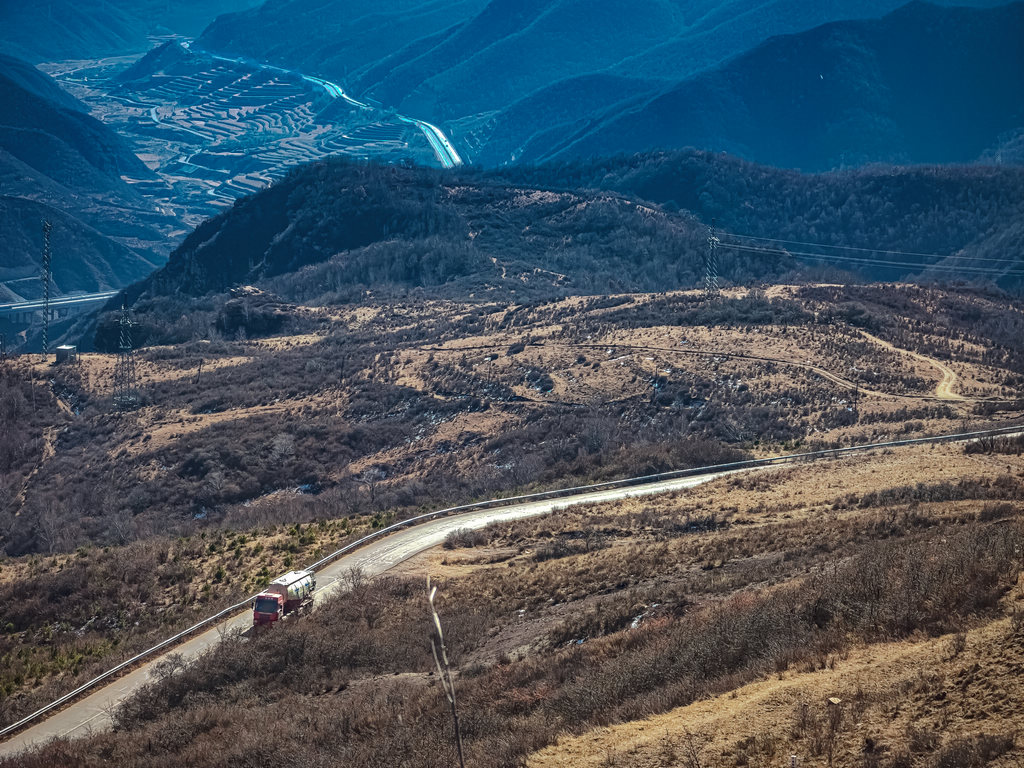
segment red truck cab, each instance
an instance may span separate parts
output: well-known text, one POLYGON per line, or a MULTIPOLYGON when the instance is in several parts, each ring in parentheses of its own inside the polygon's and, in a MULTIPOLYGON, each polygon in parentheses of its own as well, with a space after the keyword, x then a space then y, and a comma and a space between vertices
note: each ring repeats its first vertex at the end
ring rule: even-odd
POLYGON ((284 614, 284 598, 280 594, 267 592, 258 594, 253 604, 253 626, 268 625, 279 620, 284 614))
POLYGON ((315 576, 312 571, 291 571, 270 583, 267 589, 257 595, 253 603, 253 626, 266 626, 282 619, 288 614, 301 612, 311 607, 316 586, 315 576))

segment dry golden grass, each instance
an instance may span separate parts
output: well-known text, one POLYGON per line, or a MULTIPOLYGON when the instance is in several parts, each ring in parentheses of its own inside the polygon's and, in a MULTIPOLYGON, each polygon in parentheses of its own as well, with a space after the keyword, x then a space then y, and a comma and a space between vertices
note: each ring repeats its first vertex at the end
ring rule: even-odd
MULTIPOLYGON (((402 575, 454 579, 453 594, 469 604, 488 604, 529 621, 531 638, 525 642, 520 628, 509 642, 496 637, 491 647, 518 657, 545 645, 548 634, 557 631, 568 615, 584 610, 631 610, 685 595, 687 600, 716 600, 737 590, 767 587, 824 568, 870 542, 902 537, 944 526, 952 530, 998 508, 1001 502, 978 500, 988 494, 1006 497, 999 485, 1024 480, 1024 459, 1018 456, 965 454, 962 445, 908 446, 866 455, 739 474, 681 492, 600 504, 575 506, 544 516, 490 526, 481 533, 488 545, 450 550, 437 548, 410 559, 401 568, 402 575), (962 482, 972 487, 962 498, 941 498, 956 493, 962 482), (607 608, 606 600, 621 601, 617 608, 607 608)), ((1024 514, 1024 504, 1010 501, 1008 509, 1024 514)))
MULTIPOLYGON (((566 510, 547 517, 500 525, 487 530, 488 546, 435 550, 405 563, 393 575, 412 577, 402 610, 422 609, 421 574, 439 578, 450 612, 441 611, 465 641, 459 683, 471 704, 475 758, 487 753, 490 729, 509 729, 502 765, 513 765, 527 745, 548 743, 562 727, 575 731, 614 720, 628 703, 613 700, 616 657, 644 669, 631 649, 647 648, 658 662, 659 637, 677 636, 701 620, 713 626, 716 606, 738 614, 774 595, 797 595, 801 585, 876 551, 880 539, 896 542, 885 551, 899 562, 899 545, 962 539, 962 532, 1016 528, 1023 509, 1019 499, 1002 500, 987 518, 986 493, 1016 492, 1024 475, 1024 456, 964 454, 962 446, 906 447, 876 454, 734 476, 676 494, 566 510), (948 494, 969 483, 966 498, 911 498, 901 494, 919 482, 948 494), (576 722, 563 713, 576 711, 572 690, 580 690, 579 706, 598 710, 576 722), (570 672, 584 662, 611 687, 591 687, 592 676, 570 672), (558 540, 575 543, 560 554, 544 552, 558 540), (512 707, 514 724, 507 723, 505 707, 512 707)), ((979 613, 961 649, 954 636, 927 640, 914 636, 891 644, 863 645, 861 640, 832 638, 824 654, 797 654, 787 672, 772 673, 773 663, 742 668, 714 683, 737 691, 638 721, 568 737, 531 757, 537 766, 602 765, 693 768, 686 755, 689 733, 714 737, 700 748, 701 766, 772 765, 796 753, 809 765, 826 765, 826 748, 834 765, 860 766, 868 755, 883 757, 882 766, 920 737, 907 724, 947 733, 999 735, 1022 725, 1011 708, 1018 688, 1003 681, 1022 663, 1021 641, 1007 615, 1024 591, 1018 588, 1004 598, 1002 618, 979 613), (840 698, 841 715, 832 729, 827 698, 840 698)), ((363 628, 354 601, 342 598, 328 617, 311 617, 309 646, 322 656, 347 643, 356 629, 377 632, 380 648, 393 649, 366 668, 336 669, 319 662, 290 668, 272 683, 247 670, 232 694, 214 690, 204 707, 222 710, 222 736, 252 735, 267 702, 253 698, 250 691, 299 679, 297 698, 283 700, 313 714, 315 722, 342 707, 372 721, 372 729, 413 733, 417 744, 434 732, 417 704, 431 694, 420 669, 404 666, 410 656, 407 627, 375 625, 379 611, 370 610, 363 628), (410 679, 381 687, 381 664, 413 673, 410 679), (325 629, 323 622, 336 618, 339 626, 325 629), (395 704, 380 708, 381 695, 395 704)), ((211 553, 230 579, 233 553, 261 541, 283 556, 302 536, 278 529, 239 544, 237 533, 215 544, 211 553)), ((154 731, 142 726, 101 738, 120 742, 126 754, 147 743, 154 731)), ((171 734, 192 709, 184 705, 151 727, 171 734)), ((661 709, 656 676, 647 703, 633 703, 649 712, 661 709)), ((311 727, 318 739, 336 731, 324 725, 311 727)), ((174 749, 188 750, 192 740, 169 740, 174 749)), ((248 658, 250 650, 234 646, 236 660, 248 658)), ((98 742, 72 749, 102 750, 98 742)), ((166 708, 159 695, 149 705, 166 708)), ((204 569, 197 578, 217 578, 204 569)), ((215 739, 204 730, 198 741, 215 739)))
MULTIPOLYGON (((522 658, 545 651, 542 637, 558 628, 570 614, 602 605, 602 594, 633 594, 643 612, 643 594, 670 594, 673 582, 690 598, 777 583, 842 558, 864 541, 950 525, 950 531, 979 518, 991 505, 976 500, 884 501, 891 489, 924 485, 939 488, 970 481, 983 486, 1024 478, 1024 460, 1016 455, 965 455, 962 444, 906 447, 855 457, 737 475, 686 492, 568 509, 543 517, 492 526, 486 531, 490 545, 471 549, 433 550, 403 564, 402 575, 432 575, 449 581, 449 590, 470 603, 483 602, 513 614, 522 605, 521 619, 490 639, 473 659, 522 658), (589 531, 609 538, 603 548, 536 562, 537 553, 551 540, 566 536, 577 541, 589 531), (664 523, 714 514, 722 528, 666 537, 664 523), (743 567, 767 558, 788 564, 778 569, 743 573, 743 567)), ((862 644, 784 672, 655 717, 565 737, 529 758, 531 768, 614 765, 641 768, 695 768, 689 746, 699 745, 699 764, 706 767, 780 764, 795 754, 807 765, 890 765, 924 739, 929 759, 981 735, 1005 740, 1024 729, 1024 717, 1014 703, 1024 696, 1024 634, 1010 617, 1016 609, 1024 614, 1023 581, 1004 598, 999 617, 977 621, 965 636, 918 637, 891 643, 862 644)), ((1014 751, 992 764, 1015 765, 1014 751)), ((1024 513, 1019 499, 1002 512, 1024 513)))
POLYGON ((333 407, 337 408, 342 396, 339 392, 326 392, 317 395, 297 398, 286 398, 278 402, 197 414, 184 410, 170 410, 152 406, 141 408, 130 415, 136 426, 136 437, 130 437, 110 451, 113 456, 122 452, 132 455, 161 448, 186 435, 202 431, 223 423, 242 421, 263 415, 273 414, 299 419, 303 410, 311 407, 328 411, 333 407))
POLYGON ((5 723, 55 698, 124 659, 204 617, 259 590, 281 573, 319 558, 372 529, 368 519, 347 519, 300 526, 273 526, 241 532, 221 530, 173 540, 162 538, 111 548, 81 548, 76 553, 8 559, 0 564, 0 585, 10 594, 43 595, 47 600, 46 613, 29 620, 8 613, 0 640, 0 655, 6 660, 0 679, 0 715, 5 723))
MULTIPOLYGON (((408 401, 444 412, 410 438, 317 470, 321 481, 351 482, 370 469, 388 467, 386 484, 399 488, 439 473, 469 476, 510 471, 518 487, 530 488, 538 461, 532 459, 513 472, 508 457, 495 462, 479 447, 489 439, 527 429, 548 413, 576 407, 585 418, 604 417, 608 425, 595 427, 595 442, 615 443, 613 420, 633 420, 631 431, 646 418, 677 419, 691 435, 707 431, 758 456, 778 455, 810 443, 851 444, 926 432, 952 431, 974 416, 979 398, 1008 397, 1007 372, 960 360, 941 362, 914 350, 903 350, 846 324, 664 326, 650 308, 664 296, 636 294, 601 298, 574 297, 535 306, 494 307, 482 314, 472 305, 440 300, 399 305, 366 305, 354 309, 301 307, 295 311, 316 319, 319 329, 271 338, 210 344, 148 349, 139 354, 138 372, 146 406, 118 423, 106 446, 107 456, 148 456, 138 469, 142 480, 158 478, 159 451, 188 453, 193 446, 216 441, 218 431, 227 426, 246 430, 248 421, 277 422, 281 432, 314 417, 331 417, 340 431, 355 426, 344 415, 356 394, 348 382, 358 377, 406 388, 408 401), (304 372, 306 362, 330 358, 338 327, 365 334, 358 343, 386 350, 388 337, 443 317, 446 329, 433 344, 407 344, 371 356, 370 368, 346 372, 347 380, 339 380, 331 363, 304 372), (311 358, 289 360, 292 392, 240 406, 218 395, 218 391, 244 391, 253 372, 270 370, 278 356, 300 349, 311 358), (849 423, 853 382, 871 369, 879 381, 860 387, 859 421, 849 423), (213 391, 192 384, 201 357, 204 377, 217 383, 213 391), (669 391, 665 402, 654 403, 661 380, 669 391), (729 416, 700 417, 705 405, 729 416), (468 332, 458 330, 462 318, 471 318, 468 332), (765 428, 781 436, 763 438, 765 428)), ((115 358, 111 355, 82 355, 80 387, 97 405, 109 396, 115 358)), ((580 476, 602 479, 627 471, 605 466, 609 460, 629 463, 598 451, 601 460, 579 461, 580 476)), ((777 285, 769 295, 792 296, 798 288, 777 285)), ((732 299, 752 293, 746 288, 725 292, 732 299)), ((38 365, 40 377, 53 371, 38 365)), ((566 449, 566 465, 576 451, 566 449)))
MULTIPOLYGON (((319 330, 269 339, 213 343, 208 355, 196 344, 139 353, 142 388, 165 396, 126 416, 112 416, 96 405, 109 394, 113 355, 83 355, 81 385, 94 404, 77 422, 80 455, 104 440, 98 457, 136 459, 129 489, 172 476, 182 479, 178 513, 189 519, 196 512, 186 504, 209 489, 182 469, 192 455, 214 465, 252 434, 239 461, 246 463, 275 437, 315 426, 314 455, 382 422, 396 433, 331 455, 343 457, 302 472, 326 487, 325 498, 339 487, 362 507, 331 497, 316 516, 368 513, 352 524, 369 526, 369 514, 387 515, 392 507, 367 507, 374 471, 386 476, 379 487, 421 484, 405 510, 444 499, 426 481, 433 475, 447 477, 454 493, 496 493, 493 485, 457 487, 456 479, 489 473, 505 490, 646 471, 646 458, 632 462, 634 446, 617 447, 618 433, 677 420, 657 441, 711 434, 760 456, 789 452, 812 441, 848 443, 960 428, 984 397, 1007 397, 1010 373, 957 358, 942 362, 914 349, 901 349, 848 325, 663 325, 658 295, 634 295, 492 309, 444 301, 340 309, 301 308, 322 323, 319 330), (877 382, 861 388, 860 423, 834 426, 823 415, 846 415, 852 379, 848 348, 878 369, 877 382), (657 378, 694 395, 654 403, 657 378), (441 318, 436 342, 428 331, 389 346, 389 338, 441 318), (746 418, 794 428, 787 438, 762 439, 759 424, 746 418), (190 386, 200 356, 217 392, 190 386), (410 403, 421 420, 407 434, 399 430, 410 403), (719 414, 700 420, 703 398, 715 399, 719 414), (546 465, 557 462, 567 474, 536 480, 546 465), (514 473, 528 440, 534 464, 514 473), (408 388, 408 393, 362 385, 367 381, 408 388), (536 385, 535 371, 550 376, 551 390, 536 385), (800 405, 776 405, 788 390, 800 405), (261 374, 274 388, 249 386, 261 374), (732 421, 733 434, 715 432, 732 421), (588 454, 590 438, 601 447, 588 454)), ((712 602, 739 590, 769 589, 848 556, 849 547, 976 519, 988 502, 983 496, 934 500, 884 495, 891 489, 967 481, 987 487, 1022 474, 1020 457, 964 453, 960 445, 914 447, 727 478, 689 492, 568 511, 491 530, 489 546, 429 553, 402 566, 403 574, 431 574, 450 581, 455 597, 467 604, 486 604, 517 618, 496 632, 473 656, 486 665, 504 654, 518 658, 590 632, 580 615, 608 614, 617 621, 645 613, 653 602, 712 602)), ((175 590, 196 601, 204 589, 248 589, 339 541, 353 530, 332 519, 301 534, 255 529, 224 534, 214 549, 190 555, 191 575, 174 587, 153 592, 154 605, 171 606, 175 590)), ((222 522, 280 520, 284 510, 305 522, 305 508, 289 497, 297 474, 256 483, 234 497, 206 502, 222 522)), ((17 560, 0 568, 0 584, 58 573, 74 554, 17 560)), ((36 473, 62 459, 57 430, 49 429, 36 473)), ((143 510, 160 501, 159 491, 144 499, 143 510)), ((55 370, 36 365, 38 380, 55 370)), ((771 295, 793 295, 782 286, 771 295)))
MULTIPOLYGON (((689 748, 696 744, 701 766, 782 765, 794 754, 802 765, 860 766, 894 764, 901 754, 909 755, 907 765, 922 742, 941 746, 984 734, 1012 740, 1024 732, 1024 713, 1018 705, 1024 695, 1024 635, 1008 614, 1024 608, 1024 583, 1004 600, 1003 617, 978 624, 961 638, 955 635, 858 646, 840 655, 826 656, 816 668, 788 671, 738 688, 733 691, 647 719, 595 730, 578 737, 567 737, 530 757, 529 768, 558 768, 619 765, 634 768, 693 768, 693 756, 689 748)), ((1014 750, 989 764, 997 766, 1019 765, 1021 743, 1014 750)))

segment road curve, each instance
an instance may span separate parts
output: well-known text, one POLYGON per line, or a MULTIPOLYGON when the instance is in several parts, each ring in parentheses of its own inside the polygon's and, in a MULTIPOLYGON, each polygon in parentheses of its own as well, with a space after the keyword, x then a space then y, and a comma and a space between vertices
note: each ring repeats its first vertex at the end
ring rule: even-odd
MULTIPOLYGON (((951 400, 965 402, 1002 402, 990 397, 970 398, 952 392, 952 388, 959 380, 957 374, 941 362, 917 353, 895 347, 862 331, 865 336, 890 348, 895 352, 909 355, 933 366, 942 374, 942 380, 933 394, 916 394, 894 393, 875 390, 831 372, 812 363, 756 355, 731 352, 717 349, 677 348, 649 345, 626 344, 621 342, 601 344, 539 341, 534 344, 540 348, 549 347, 602 350, 611 349, 639 352, 658 352, 672 354, 763 362, 809 371, 851 391, 856 391, 862 396, 872 396, 886 399, 919 400, 951 400)), ((418 350, 431 353, 463 353, 467 351, 505 349, 512 345, 508 343, 497 343, 450 347, 428 345, 418 346, 418 350)))
MULTIPOLYGON (((577 504, 594 503, 644 495, 657 494, 689 488, 740 470, 729 470, 713 474, 673 479, 641 486, 594 491, 559 499, 527 502, 508 506, 474 511, 437 519, 397 531, 327 565, 318 571, 318 599, 342 588, 351 569, 358 568, 367 576, 379 575, 417 554, 442 543, 449 533, 460 528, 480 528, 491 523, 539 515, 577 504)), ((14 755, 34 745, 39 745, 56 737, 76 737, 110 727, 112 710, 134 691, 153 678, 154 668, 173 653, 189 661, 216 645, 224 633, 251 627, 251 614, 244 610, 139 667, 34 726, 27 728, 0 745, 0 756, 14 755)))
POLYGON ((934 397, 939 400, 956 401, 966 401, 967 398, 953 391, 954 386, 959 384, 959 376, 947 365, 938 360, 914 351, 900 348, 863 330, 859 330, 863 337, 896 354, 903 354, 918 360, 934 368, 939 372, 941 379, 935 390, 934 397))
MULTIPOLYGON (((333 98, 340 98, 352 105, 363 109, 374 110, 373 106, 355 99, 348 95, 341 86, 323 78, 307 75, 297 71, 276 66, 243 57, 228 57, 211 52, 194 45, 195 40, 181 40, 180 45, 185 48, 218 60, 255 66, 263 69, 290 74, 321 87, 333 98)), ((400 121, 415 125, 424 135, 442 166, 447 169, 462 165, 462 159, 444 132, 437 126, 422 120, 395 115, 400 121)))
MULTIPOLYGON (((485 501, 438 511, 391 525, 349 545, 307 567, 317 571, 320 588, 317 594, 328 594, 343 587, 345 574, 356 567, 369 576, 380 574, 420 552, 440 544, 450 532, 459 528, 477 528, 495 522, 537 515, 574 505, 682 490, 737 472, 901 446, 969 441, 984 437, 1024 435, 1023 425, 1015 424, 991 429, 897 440, 757 459, 641 477, 502 500, 485 501)), ((14 732, 23 725, 27 726, 0 746, 0 757, 12 755, 58 736, 77 736, 110 726, 112 708, 151 678, 154 666, 174 652, 188 661, 213 646, 226 631, 248 628, 251 620, 243 602, 139 655, 150 660, 129 673, 31 727, 26 724, 40 718, 57 704, 73 700, 120 669, 115 668, 58 701, 4 730, 14 732), (155 655, 162 648, 204 626, 211 627, 183 644, 155 655)))

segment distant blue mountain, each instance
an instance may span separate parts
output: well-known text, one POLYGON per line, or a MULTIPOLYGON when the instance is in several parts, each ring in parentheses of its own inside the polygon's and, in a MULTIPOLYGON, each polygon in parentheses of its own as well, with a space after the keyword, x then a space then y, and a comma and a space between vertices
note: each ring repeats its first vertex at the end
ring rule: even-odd
POLYGON ((270 0, 256 8, 218 18, 201 35, 200 44, 207 49, 238 54, 346 82, 362 71, 400 52, 411 55, 424 52, 441 43, 456 29, 486 7, 487 0, 270 0))
MULTIPOLYGON (((836 22, 796 35, 774 38, 718 67, 668 87, 652 88, 628 98, 557 138, 550 129, 531 138, 516 159, 528 161, 691 146, 727 152, 772 165, 817 170, 879 162, 906 163, 952 163, 973 161, 984 155, 987 160, 1020 161, 1019 143, 1024 113, 1024 2, 991 9, 946 8, 915 2, 879 20, 836 22)), ((522 113, 532 112, 538 125, 551 102, 561 104, 564 84, 522 102, 494 122, 527 122, 522 113)), ((489 158, 500 161, 499 146, 489 158)))
POLYGON ((39 2, 17 2, 13 0, 0 0, 0 48, 3 52, 31 62, 83 59, 121 54, 144 52, 153 45, 148 35, 173 33, 196 35, 220 14, 254 7, 260 0, 91 0, 43 0, 39 2))
MULTIPOLYGON (((444 125, 471 160, 487 165, 657 147, 719 147, 764 162, 815 168, 877 160, 970 159, 1007 141, 1014 147, 1014 98, 1010 91, 1020 73, 1019 52, 1005 44, 1019 30, 1017 6, 1002 8, 1004 0, 954 0, 934 6, 916 3, 897 13, 903 0, 685 0, 650 0, 625 6, 617 0, 269 0, 258 8, 219 18, 201 36, 204 46, 283 64, 343 82, 350 91, 444 125), (981 85, 977 92, 1004 99, 972 130, 958 128, 926 140, 914 114, 943 117, 933 102, 949 84, 954 101, 967 93, 972 78, 1007 79, 1007 87, 981 85), (955 66, 942 67, 946 47, 955 66)), ((970 99, 949 106, 949 113, 969 107, 970 99)))

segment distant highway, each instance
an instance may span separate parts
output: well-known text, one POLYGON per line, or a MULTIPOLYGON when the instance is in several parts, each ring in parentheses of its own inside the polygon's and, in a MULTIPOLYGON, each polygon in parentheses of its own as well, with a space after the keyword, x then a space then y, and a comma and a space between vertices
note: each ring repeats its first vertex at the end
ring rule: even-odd
MULTIPOLYGON (((442 130, 438 127, 425 121, 407 117, 402 115, 395 115, 400 121, 414 125, 423 132, 442 166, 446 168, 452 168, 463 164, 461 157, 442 130)), ((301 75, 305 80, 321 86, 334 98, 341 98, 355 106, 366 109, 374 109, 371 105, 359 101, 349 96, 339 85, 323 79, 306 75, 301 75)))
MULTIPOLYGON (((57 309, 68 308, 106 301, 117 295, 119 291, 102 292, 55 298, 51 298, 49 304, 51 309, 57 309)), ((17 303, 0 304, 0 316, 7 316, 44 310, 45 304, 44 300, 35 300, 17 303)))
MULTIPOLYGON (((576 504, 591 503, 666 492, 692 487, 738 470, 730 470, 713 474, 673 479, 642 486, 588 492, 553 500, 540 500, 487 509, 482 509, 432 520, 384 536, 331 563, 316 569, 318 586, 316 598, 321 599, 345 587, 347 575, 356 567, 367 577, 379 575, 417 554, 442 543, 448 534, 460 528, 481 528, 491 523, 539 515, 576 504)), ((225 632, 248 629, 252 624, 252 614, 246 610, 225 619, 187 641, 160 655, 32 727, 26 729, 0 745, 0 757, 11 756, 35 744, 40 744, 55 737, 79 737, 95 730, 107 730, 111 725, 110 712, 137 689, 154 678, 154 667, 173 653, 189 661, 217 645, 225 632)))
POLYGON ((334 98, 341 98, 354 106, 366 109, 374 109, 371 105, 359 101, 349 96, 339 85, 323 79, 306 75, 301 75, 302 79, 324 88, 326 92, 334 98))
MULTIPOLYGON (((359 108, 373 110, 373 106, 355 99, 348 95, 341 86, 325 79, 242 57, 226 57, 194 46, 194 41, 184 40, 179 42, 184 47, 219 60, 256 66, 260 68, 294 75, 321 87, 333 98, 340 98, 359 108)), ((430 144, 438 160, 445 169, 463 165, 463 160, 446 135, 439 127, 425 121, 400 115, 395 115, 400 121, 414 125, 420 129, 430 144)))
POLYGON ((398 119, 404 122, 413 124, 423 132, 443 167, 452 168, 462 164, 462 160, 443 132, 438 127, 426 122, 398 115, 398 119))

